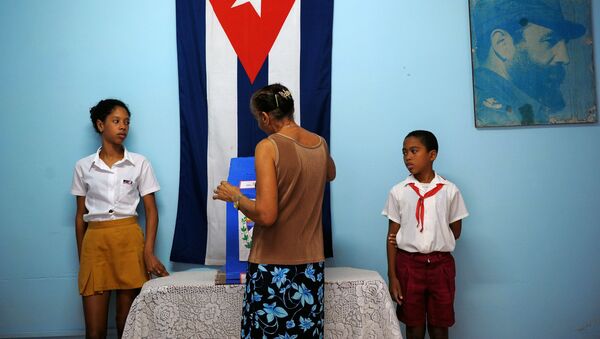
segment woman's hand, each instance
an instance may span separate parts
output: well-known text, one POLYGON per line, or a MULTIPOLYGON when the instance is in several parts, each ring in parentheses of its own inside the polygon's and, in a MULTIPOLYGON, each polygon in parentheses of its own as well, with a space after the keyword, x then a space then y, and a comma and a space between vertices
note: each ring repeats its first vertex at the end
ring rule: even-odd
POLYGON ((389 244, 391 244, 395 247, 397 247, 396 236, 396 234, 390 233, 388 235, 388 239, 387 239, 389 244))
POLYGON ((234 186, 226 181, 222 181, 219 185, 214 191, 213 200, 220 200, 228 202, 233 202, 239 200, 242 195, 239 187, 234 186))
POLYGON ((166 276, 170 275, 158 258, 152 253, 144 253, 144 259, 147 271, 148 274, 152 274, 160 277, 166 276))

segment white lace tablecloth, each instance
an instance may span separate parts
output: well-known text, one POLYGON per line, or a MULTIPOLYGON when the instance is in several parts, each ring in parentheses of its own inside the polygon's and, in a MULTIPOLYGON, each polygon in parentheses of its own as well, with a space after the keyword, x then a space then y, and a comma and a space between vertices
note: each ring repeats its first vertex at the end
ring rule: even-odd
MULTIPOLYGON (((244 285, 215 285, 216 269, 206 271, 178 272, 167 277, 154 279, 146 283, 132 305, 125 327, 123 338, 239 338, 244 285)), ((386 284, 378 272, 351 268, 325 268, 325 338, 402 338, 398 321, 395 314, 395 305, 390 298, 386 284)))

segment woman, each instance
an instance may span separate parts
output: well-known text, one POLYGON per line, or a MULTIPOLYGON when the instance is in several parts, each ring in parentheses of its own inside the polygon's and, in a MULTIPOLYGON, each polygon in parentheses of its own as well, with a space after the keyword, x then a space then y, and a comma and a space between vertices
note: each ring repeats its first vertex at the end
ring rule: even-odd
POLYGON ((325 184, 335 178, 335 164, 330 156, 326 142, 323 138, 302 128, 293 121, 294 102, 289 89, 279 84, 273 84, 258 91, 251 97, 251 108, 260 128, 269 136, 259 142, 255 150, 256 186, 256 199, 252 200, 241 194, 240 189, 223 180, 215 191, 213 198, 234 203, 235 207, 256 223, 253 233, 253 246, 250 252, 243 308, 241 338, 249 338, 282 336, 323 337, 324 254, 322 224, 322 206, 325 184))

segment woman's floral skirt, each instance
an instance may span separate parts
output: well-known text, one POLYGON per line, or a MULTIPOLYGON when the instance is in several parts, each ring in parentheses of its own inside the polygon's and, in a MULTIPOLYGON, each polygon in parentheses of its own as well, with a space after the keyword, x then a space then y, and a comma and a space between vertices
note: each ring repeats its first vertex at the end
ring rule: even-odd
POLYGON ((244 297, 241 330, 241 338, 323 338, 324 308, 323 304, 324 292, 324 262, 296 265, 270 265, 249 263, 244 297))

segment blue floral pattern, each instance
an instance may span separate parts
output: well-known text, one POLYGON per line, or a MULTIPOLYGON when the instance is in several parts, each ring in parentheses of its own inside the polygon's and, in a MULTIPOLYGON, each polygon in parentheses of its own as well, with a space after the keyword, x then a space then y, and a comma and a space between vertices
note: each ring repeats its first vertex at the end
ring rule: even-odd
POLYGON ((299 265, 270 265, 249 263, 246 286, 243 303, 243 308, 241 338, 323 338, 323 326, 324 312, 323 299, 324 281, 323 277, 324 269, 324 262, 299 265))

